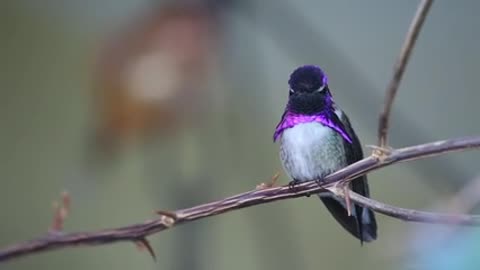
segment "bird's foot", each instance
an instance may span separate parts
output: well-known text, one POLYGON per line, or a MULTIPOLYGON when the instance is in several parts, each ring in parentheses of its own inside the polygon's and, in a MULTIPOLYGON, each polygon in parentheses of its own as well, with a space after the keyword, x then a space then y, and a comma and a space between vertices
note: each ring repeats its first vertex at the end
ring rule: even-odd
MULTIPOLYGON (((322 187, 323 182, 323 178, 318 179, 314 180, 316 184, 320 187, 322 187)), ((310 197, 311 194, 309 193, 305 196, 310 197)))
POLYGON ((296 184, 297 186, 300 182, 301 184, 301 181, 296 179, 294 180, 293 180, 288 183, 289 191, 294 192, 296 192, 296 184))

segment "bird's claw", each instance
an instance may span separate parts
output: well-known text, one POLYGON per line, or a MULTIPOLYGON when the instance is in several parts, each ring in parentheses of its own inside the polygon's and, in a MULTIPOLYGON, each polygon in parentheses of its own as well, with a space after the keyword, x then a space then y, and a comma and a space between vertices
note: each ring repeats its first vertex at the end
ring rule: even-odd
POLYGON ((289 191, 294 192, 296 192, 296 185, 297 185, 302 181, 297 180, 293 180, 288 183, 289 191))
MULTIPOLYGON (((293 180, 288 183, 289 191, 297 193, 295 192, 297 192, 296 187, 296 185, 300 184, 303 181, 297 180, 293 180)), ((306 197, 310 197, 312 195, 309 192, 305 194, 306 197)))

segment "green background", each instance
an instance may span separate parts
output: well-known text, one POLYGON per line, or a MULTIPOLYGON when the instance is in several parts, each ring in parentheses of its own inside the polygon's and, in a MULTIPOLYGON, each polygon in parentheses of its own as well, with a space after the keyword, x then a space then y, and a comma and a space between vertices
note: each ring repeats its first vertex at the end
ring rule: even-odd
MULTIPOLYGON (((288 75, 296 66, 309 63, 321 65, 329 75, 330 85, 336 100, 348 114, 364 145, 375 144, 377 119, 383 100, 383 93, 407 28, 416 8, 417 1, 239 1, 227 6, 222 16, 222 44, 220 68, 202 101, 205 105, 193 125, 183 127, 172 136, 163 136, 146 145, 133 144, 121 150, 110 163, 89 168, 85 159, 94 114, 92 110, 93 65, 96 51, 105 37, 129 22, 141 12, 151 8, 151 1, 1 1, 0 23, 0 247, 45 234, 52 219, 51 203, 65 188, 72 196, 72 211, 66 223, 66 231, 83 231, 120 226, 152 218, 154 209, 178 209, 206 202, 249 190, 270 177, 281 168, 277 146, 271 142, 272 134, 286 102, 288 75)), ((181 226, 149 238, 158 256, 156 263, 144 252, 138 252, 132 243, 65 249, 31 256, 1 264, 0 269, 360 269, 478 269, 479 230, 472 228, 457 230, 449 240, 442 241, 444 226, 412 224, 379 215, 379 240, 363 246, 339 227, 316 198, 302 198, 253 207, 181 226)), ((478 86, 480 36, 479 1, 436 1, 420 37, 393 109, 390 145, 399 147, 459 136, 479 134, 478 120, 480 93, 478 86)), ((369 175, 373 198, 392 204, 409 208, 442 210, 451 196, 478 173, 478 153, 473 151, 388 167, 369 175)), ((279 181, 284 184, 289 181, 283 174, 279 181)))

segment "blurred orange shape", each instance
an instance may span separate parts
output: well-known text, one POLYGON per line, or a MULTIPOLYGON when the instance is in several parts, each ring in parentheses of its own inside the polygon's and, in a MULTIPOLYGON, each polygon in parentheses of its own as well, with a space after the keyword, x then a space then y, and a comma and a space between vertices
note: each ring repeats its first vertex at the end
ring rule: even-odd
POLYGON ((180 115, 184 113, 185 109, 195 105, 195 101, 206 82, 215 57, 217 33, 214 29, 216 19, 213 13, 206 9, 172 4, 155 10, 143 19, 132 24, 128 30, 108 41, 105 50, 100 54, 96 78, 95 108, 97 120, 96 138, 102 145, 111 145, 131 139, 144 140, 150 136, 173 130, 180 124, 180 115))

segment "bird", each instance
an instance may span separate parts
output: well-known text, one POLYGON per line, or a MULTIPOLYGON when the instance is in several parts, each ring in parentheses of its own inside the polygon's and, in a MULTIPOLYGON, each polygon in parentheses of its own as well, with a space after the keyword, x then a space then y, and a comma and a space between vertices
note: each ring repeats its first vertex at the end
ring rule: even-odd
MULTIPOLYGON (((324 177, 363 158, 363 152, 360 142, 351 125, 348 117, 335 103, 329 87, 327 75, 321 68, 315 65, 305 65, 297 68, 291 73, 288 83, 289 87, 288 101, 280 121, 276 127, 273 137, 274 142, 279 142, 280 157, 284 170, 292 180, 289 184, 291 187, 300 182, 315 180, 321 182, 324 177)), ((377 237, 377 224, 373 210, 354 204, 347 208, 345 200, 338 198, 332 192, 317 194, 329 211, 340 225, 352 235, 359 239, 361 243, 374 241, 377 237), (351 209, 350 216, 347 209, 351 209)), ((352 180, 349 184, 350 189, 366 197, 370 197, 367 176, 364 175, 352 180)))

